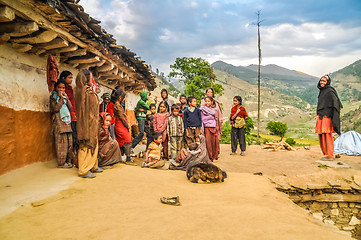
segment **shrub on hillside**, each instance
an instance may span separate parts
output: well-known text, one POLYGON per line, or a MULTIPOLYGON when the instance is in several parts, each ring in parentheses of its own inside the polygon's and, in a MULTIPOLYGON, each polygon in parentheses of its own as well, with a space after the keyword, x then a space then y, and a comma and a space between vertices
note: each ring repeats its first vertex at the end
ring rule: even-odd
POLYGON ((292 146, 294 146, 296 143, 296 141, 292 138, 287 138, 285 142, 292 146))
POLYGON ((282 140, 287 130, 288 129, 287 124, 282 124, 284 123, 271 121, 267 124, 267 127, 265 128, 269 130, 271 135, 275 135, 281 137, 281 141, 282 140))

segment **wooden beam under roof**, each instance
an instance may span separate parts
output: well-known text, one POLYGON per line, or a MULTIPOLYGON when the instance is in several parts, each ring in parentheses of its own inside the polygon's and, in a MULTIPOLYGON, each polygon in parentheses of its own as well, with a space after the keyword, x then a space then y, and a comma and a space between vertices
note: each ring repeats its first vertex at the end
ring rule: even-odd
POLYGON ((60 38, 56 38, 50 42, 38 44, 34 45, 34 47, 46 50, 56 49, 61 48, 68 47, 69 45, 68 41, 60 38))
POLYGON ((73 58, 69 60, 66 61, 70 64, 75 64, 73 65, 77 64, 92 63, 100 61, 100 58, 98 56, 94 56, 90 57, 88 56, 84 56, 86 57, 77 58, 73 58))
POLYGON ((24 44, 12 43, 11 46, 15 49, 20 52, 26 52, 31 50, 32 49, 32 45, 28 44, 24 44))
POLYGON ((56 32, 47 30, 46 31, 40 32, 38 33, 34 36, 27 37, 17 38, 12 39, 12 42, 17 43, 26 43, 33 44, 46 43, 51 41, 55 39, 58 35, 56 32))
POLYGON ((121 79, 119 80, 124 79, 119 75, 117 75, 105 73, 100 73, 98 77, 100 79, 105 79, 103 80, 110 79, 121 79))
POLYGON ((103 59, 102 58, 99 62, 89 63, 79 64, 78 67, 80 69, 88 69, 94 67, 100 66, 104 64, 107 61, 103 59))
POLYGON ((114 68, 114 64, 107 62, 109 63, 106 63, 103 65, 97 68, 97 71, 100 72, 107 72, 113 69, 114 68))
POLYGON ((10 40, 10 35, 7 33, 2 33, 4 34, 0 34, 0 44, 2 44, 10 40))
POLYGON ((27 35, 39 30, 39 29, 38 25, 34 22, 12 22, 8 23, 1 23, 0 26, 0 32, 7 33, 12 37, 19 37, 27 35))
POLYGON ((10 8, 6 6, 0 6, 0 22, 9 22, 15 19, 15 15, 14 11, 10 8))
POLYGON ((47 54, 56 54, 68 52, 72 52, 77 50, 78 48, 78 46, 74 44, 70 43, 67 47, 64 47, 56 49, 49 50, 44 53, 47 54))
POLYGON ((77 49, 77 50, 70 52, 62 53, 62 57, 67 58, 69 58, 79 56, 83 56, 87 54, 87 50, 85 49, 77 49))

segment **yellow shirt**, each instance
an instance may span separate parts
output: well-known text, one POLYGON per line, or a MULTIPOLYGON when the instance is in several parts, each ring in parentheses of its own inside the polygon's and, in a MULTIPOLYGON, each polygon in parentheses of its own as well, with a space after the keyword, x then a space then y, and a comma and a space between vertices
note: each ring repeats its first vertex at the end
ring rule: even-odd
POLYGON ((161 156, 162 146, 161 142, 160 144, 158 144, 153 141, 149 146, 148 149, 149 151, 148 158, 150 161, 153 160, 160 160, 161 156))

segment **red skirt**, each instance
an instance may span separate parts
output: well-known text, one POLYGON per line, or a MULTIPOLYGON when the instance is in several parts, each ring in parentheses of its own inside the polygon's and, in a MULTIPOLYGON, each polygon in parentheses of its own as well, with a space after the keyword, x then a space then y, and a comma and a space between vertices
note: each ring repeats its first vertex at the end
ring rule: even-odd
POLYGON ((332 119, 326 116, 323 116, 322 121, 318 116, 315 129, 315 133, 321 134, 326 133, 334 133, 333 129, 332 120, 332 119))
POLYGON ((115 136, 117 141, 119 145, 119 147, 121 147, 125 144, 123 143, 130 143, 132 142, 130 134, 129 129, 124 126, 121 120, 117 117, 115 121, 114 129, 115 131, 115 136))

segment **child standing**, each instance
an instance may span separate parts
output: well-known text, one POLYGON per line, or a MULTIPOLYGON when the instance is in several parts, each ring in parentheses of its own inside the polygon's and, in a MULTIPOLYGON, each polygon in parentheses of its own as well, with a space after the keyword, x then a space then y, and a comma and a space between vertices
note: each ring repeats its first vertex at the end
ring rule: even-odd
POLYGON ((65 91, 66 85, 63 80, 58 80, 54 86, 54 91, 52 91, 50 98, 50 111, 52 115, 52 125, 55 142, 57 156, 58 166, 60 168, 72 168, 73 152, 73 142, 72 135, 71 122, 70 109, 72 109, 72 105, 65 91))
POLYGON ((168 107, 168 105, 166 101, 162 101, 159 105, 157 114, 155 114, 153 122, 154 130, 156 132, 160 132, 162 135, 163 157, 164 159, 168 160, 168 141, 167 126, 169 115, 167 111, 168 107))
POLYGON ((75 150, 74 152, 76 153, 78 147, 77 144, 77 137, 76 124, 77 120, 76 115, 76 109, 74 93, 72 86, 73 76, 71 72, 69 71, 64 71, 60 73, 59 79, 65 82, 65 92, 68 97, 69 100, 72 105, 72 108, 70 109, 71 123, 72 132, 73 144, 73 150, 75 150))
POLYGON ((114 95, 117 89, 117 86, 115 90, 112 91, 110 101, 107 106, 106 111, 107 113, 111 114, 112 118, 111 124, 109 128, 110 134, 113 140, 114 138, 115 140, 115 129, 114 131, 115 123, 114 108, 115 100, 116 102, 115 97, 114 95))
POLYGON ((154 139, 147 149, 146 154, 146 158, 144 162, 142 163, 142 167, 157 168, 161 168, 165 165, 165 161, 161 159, 162 145, 162 134, 158 132, 155 132, 154 135, 154 139))
POLYGON ((230 120, 232 125, 231 134, 231 147, 232 151, 231 155, 235 155, 237 150, 238 142, 239 142, 241 150, 241 156, 245 155, 246 146, 245 133, 244 124, 245 126, 245 121, 248 117, 247 113, 245 109, 242 105, 242 98, 239 96, 235 96, 233 100, 234 105, 231 109, 231 111, 230 120))
POLYGON ((139 133, 138 134, 133 140, 132 143, 132 148, 135 148, 143 138, 145 129, 145 123, 147 111, 149 110, 149 107, 147 103, 149 96, 148 92, 144 91, 140 94, 141 99, 138 102, 135 109, 135 115, 138 122, 139 133))
POLYGON ((201 112, 199 108, 196 107, 197 103, 196 98, 194 97, 189 97, 188 100, 189 107, 184 110, 184 127, 186 134, 186 141, 187 145, 195 141, 196 136, 202 134, 202 129, 201 131, 202 123, 201 112))
POLYGON ((181 145, 184 131, 183 121, 179 113, 180 108, 177 104, 173 104, 171 108, 172 116, 169 117, 167 127, 167 131, 169 138, 170 147, 171 153, 171 159, 174 159, 173 160, 177 157, 178 153, 181 149, 181 145))
POLYGON ((156 115, 156 105, 152 103, 149 107, 150 107, 150 114, 147 114, 146 118, 145 127, 145 131, 147 134, 147 143, 146 150, 153 141, 154 128, 153 124, 155 113, 156 115))
POLYGON ((99 106, 99 113, 105 112, 107 111, 107 107, 110 102, 110 93, 104 93, 101 97, 103 100, 101 104, 99 106))
POLYGON ((121 89, 119 89, 115 91, 114 95, 115 103, 113 109, 115 121, 115 127, 114 125, 115 133, 115 137, 118 143, 122 153, 126 155, 126 162, 130 162, 131 160, 131 143, 132 143, 131 139, 130 132, 129 133, 130 126, 125 114, 125 111, 121 103, 125 101, 125 97, 126 93, 121 89))
POLYGON ((183 118, 182 119, 184 118, 183 114, 184 110, 188 107, 187 103, 187 99, 185 95, 181 95, 179 99, 180 105, 180 110, 179 114, 180 113, 179 115, 183 118))
POLYGON ((207 95, 204 99, 205 104, 204 106, 200 108, 202 115, 203 131, 206 141, 206 145, 209 157, 209 158, 212 162, 217 159, 218 159, 219 149, 219 141, 217 127, 217 108, 213 107, 213 98, 207 95))

